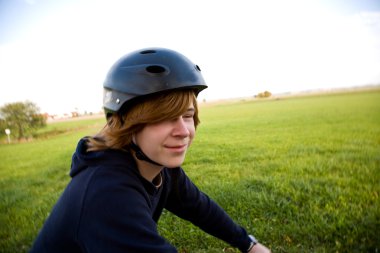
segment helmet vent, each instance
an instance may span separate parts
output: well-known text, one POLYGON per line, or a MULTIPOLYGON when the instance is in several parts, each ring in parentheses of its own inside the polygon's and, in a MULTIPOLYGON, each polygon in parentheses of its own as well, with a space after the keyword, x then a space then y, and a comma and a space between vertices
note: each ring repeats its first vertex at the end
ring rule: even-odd
POLYGON ((151 54, 156 53, 156 50, 143 50, 145 51, 141 51, 140 54, 151 54))
POLYGON ((167 70, 163 67, 158 65, 153 65, 146 67, 146 71, 150 73, 156 74, 160 74, 165 72, 167 70))
POLYGON ((201 72, 201 70, 199 66, 197 65, 195 65, 195 67, 197 70, 201 72))

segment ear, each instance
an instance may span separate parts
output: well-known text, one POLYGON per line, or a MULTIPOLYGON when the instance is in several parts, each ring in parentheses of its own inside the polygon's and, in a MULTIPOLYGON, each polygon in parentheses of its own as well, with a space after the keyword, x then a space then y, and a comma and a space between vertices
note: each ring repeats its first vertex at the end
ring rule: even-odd
POLYGON ((132 142, 136 145, 137 145, 136 141, 136 137, 134 133, 132 136, 132 142))

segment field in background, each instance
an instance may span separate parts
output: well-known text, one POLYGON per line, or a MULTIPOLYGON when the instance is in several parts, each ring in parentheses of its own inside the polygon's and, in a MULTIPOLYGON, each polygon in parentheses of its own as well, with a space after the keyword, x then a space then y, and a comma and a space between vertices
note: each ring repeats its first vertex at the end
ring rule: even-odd
MULTIPOLYGON (((380 90, 375 91, 266 100, 239 101, 201 107, 200 117, 202 122, 198 129, 196 139, 187 156, 184 169, 197 185, 223 207, 237 222, 245 227, 263 243, 272 248, 273 252, 378 252, 380 245, 379 233, 380 229, 380 90)), ((0 145, 0 252, 26 252, 69 179, 68 175, 71 156, 80 137, 95 133, 104 125, 104 118, 66 122, 52 124, 40 134, 41 138, 28 143, 5 145, 0 145)), ((159 232, 182 252, 219 252, 228 245, 204 233, 190 224, 165 211, 159 222, 159 232)))

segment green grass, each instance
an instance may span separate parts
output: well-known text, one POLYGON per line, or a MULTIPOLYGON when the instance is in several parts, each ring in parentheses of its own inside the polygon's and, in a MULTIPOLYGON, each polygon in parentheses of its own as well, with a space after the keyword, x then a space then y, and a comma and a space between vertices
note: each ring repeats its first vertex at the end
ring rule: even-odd
MULTIPOLYGON (((325 95, 274 100, 246 101, 201 107, 200 117, 202 122, 197 131, 197 136, 183 167, 197 185, 217 202, 240 224, 245 227, 274 252, 378 252, 380 248, 380 101, 380 90, 375 91, 325 95)), ((45 137, 28 143, 5 145, 0 145, 0 252, 26 252, 69 179, 68 175, 71 156, 80 137, 94 133, 102 127, 104 118, 92 121, 80 121, 66 125, 57 124, 44 132, 45 137)), ((182 252, 220 252, 228 245, 206 234, 190 224, 165 211, 159 222, 159 232, 182 252)), ((238 252, 230 248, 230 252, 238 252)))

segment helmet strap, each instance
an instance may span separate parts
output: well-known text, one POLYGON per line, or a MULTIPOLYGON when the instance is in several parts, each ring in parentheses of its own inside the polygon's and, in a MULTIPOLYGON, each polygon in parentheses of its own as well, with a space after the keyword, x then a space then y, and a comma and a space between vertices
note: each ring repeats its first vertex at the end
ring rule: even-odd
POLYGON ((158 166, 164 166, 152 160, 144 154, 144 153, 139 146, 132 141, 130 145, 130 146, 135 153, 137 159, 142 160, 140 161, 145 161, 158 166))

